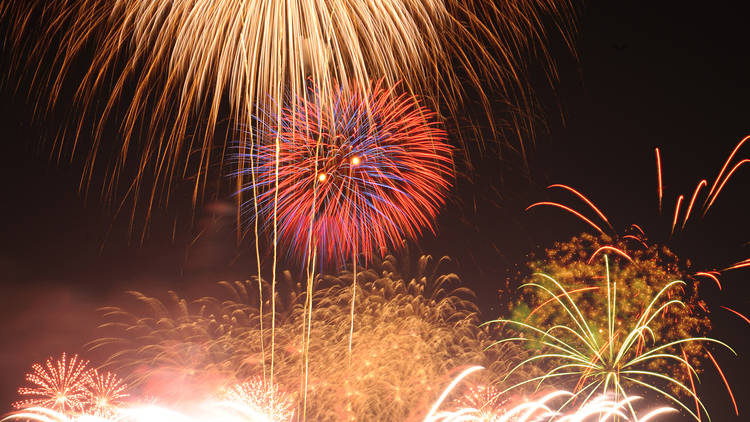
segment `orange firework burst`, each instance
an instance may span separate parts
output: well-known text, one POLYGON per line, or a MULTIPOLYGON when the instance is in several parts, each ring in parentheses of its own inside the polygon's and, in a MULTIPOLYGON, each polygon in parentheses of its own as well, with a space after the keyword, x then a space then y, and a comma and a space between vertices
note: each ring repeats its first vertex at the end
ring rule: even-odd
POLYGON ((32 366, 33 372, 26 374, 26 380, 35 385, 31 387, 21 387, 18 391, 20 395, 27 398, 13 403, 13 407, 20 409, 32 407, 44 407, 65 413, 83 411, 86 406, 89 391, 88 386, 90 379, 90 371, 88 367, 88 361, 80 361, 77 355, 73 355, 69 360, 64 352, 56 362, 51 358, 47 359, 44 366, 37 363, 32 366))

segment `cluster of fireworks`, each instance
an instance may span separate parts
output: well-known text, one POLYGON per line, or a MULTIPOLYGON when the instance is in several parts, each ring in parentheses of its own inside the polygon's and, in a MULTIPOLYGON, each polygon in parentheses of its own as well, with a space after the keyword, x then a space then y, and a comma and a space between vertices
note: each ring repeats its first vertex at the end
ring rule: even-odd
MULTIPOLYGON (((48 75, 53 106, 74 63, 94 43, 93 56, 74 96, 83 111, 71 141, 55 143, 54 153, 74 155, 98 93, 109 90, 103 111, 93 119, 94 137, 85 162, 83 189, 94 175, 103 132, 119 100, 131 98, 122 121, 122 140, 109 164, 104 196, 112 199, 124 177, 129 198, 147 197, 147 214, 181 180, 191 179, 194 203, 206 190, 209 176, 230 162, 240 226, 254 234, 258 273, 248 281, 222 282, 228 296, 184 299, 171 292, 167 301, 134 292, 136 308, 103 308, 107 334, 89 345, 110 352, 104 367, 115 367, 129 383, 72 355, 34 365, 7 420, 56 421, 423 421, 427 422, 648 421, 678 410, 698 420, 710 413, 695 387, 700 373, 712 367, 721 375, 736 412, 738 406, 713 350, 732 347, 710 336, 712 323, 698 287, 702 279, 720 284, 721 272, 750 267, 750 259, 721 265, 721 270, 688 271, 668 246, 671 236, 711 208, 728 182, 749 159, 736 159, 749 137, 739 142, 712 183, 701 179, 688 201, 681 194, 676 201, 669 238, 652 244, 641 227, 633 223, 622 235, 586 196, 567 185, 552 185, 584 202, 595 218, 559 202, 540 202, 530 206, 555 206, 576 215, 597 231, 561 242, 527 264, 533 275, 519 278, 520 293, 501 317, 483 324, 473 293, 453 273, 442 271, 449 261, 422 257, 413 273, 401 268, 409 263, 385 254, 430 231, 452 185, 462 144, 451 145, 446 115, 457 121, 465 92, 460 80, 466 80, 489 115, 492 105, 484 88, 487 78, 512 109, 530 111, 532 98, 522 79, 522 52, 538 49, 547 60, 541 15, 569 16, 568 1, 519 0, 478 2, 446 0, 328 1, 324 2, 152 0, 0 0, 0 16, 13 21, 12 44, 21 46, 32 22, 48 22, 47 29, 31 49, 33 57, 48 55, 57 74, 48 75), (279 250, 305 274, 301 281, 277 270, 279 250), (213 140, 226 114, 237 142, 213 140), (268 279, 261 277, 261 245, 267 245, 272 262, 268 279), (144 125, 150 134, 140 137, 139 120, 145 115, 154 116, 144 125), (672 407, 642 405, 639 395, 672 407), (132 151, 137 151, 136 172, 129 174, 132 151)), ((658 205, 662 213, 664 199, 660 156, 657 148, 658 205)), ((516 130, 530 122, 515 116, 516 130)), ((36 73, 32 84, 43 84, 44 77, 36 73)))

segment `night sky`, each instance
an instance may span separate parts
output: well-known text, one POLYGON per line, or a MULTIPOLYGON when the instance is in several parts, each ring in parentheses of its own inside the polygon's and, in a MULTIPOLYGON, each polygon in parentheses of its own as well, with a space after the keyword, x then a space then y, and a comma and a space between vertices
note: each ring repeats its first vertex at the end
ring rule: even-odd
MULTIPOLYGON (((534 201, 564 198, 544 191, 550 183, 564 183, 580 189, 599 205, 618 229, 637 222, 660 238, 672 215, 658 217, 654 147, 661 147, 665 189, 665 208, 672 211, 677 194, 689 194, 701 178, 713 179, 734 145, 750 131, 749 35, 741 12, 704 3, 697 7, 675 2, 673 7, 647 2, 589 2, 581 8, 576 58, 559 45, 552 47, 561 72, 554 91, 540 89, 549 129, 538 136, 527 166, 511 156, 501 160, 494 156, 477 159, 472 180, 461 179, 437 222, 437 237, 427 236, 419 244, 424 253, 455 258, 454 267, 466 285, 478 292, 485 319, 495 317, 502 304, 494 298, 527 253, 587 229, 576 218, 553 209, 523 210, 534 201)), ((63 351, 80 351, 95 335, 98 306, 121 302, 128 289, 159 295, 171 288, 191 298, 213 293, 218 280, 244 279, 254 273, 253 250, 247 242, 237 249, 229 198, 220 198, 195 211, 195 224, 190 228, 190 212, 174 212, 191 206, 188 200, 176 200, 169 209, 156 211, 145 242, 128 239, 128 219, 99 202, 96 191, 85 198, 78 191, 81 161, 57 163, 48 159, 49 140, 61 126, 55 119, 33 119, 33 99, 7 88, 16 76, 8 74, 7 58, 14 53, 6 48, 0 101, 3 137, 0 170, 0 216, 4 226, 0 251, 0 409, 7 409, 30 364, 63 351), (178 222, 173 240, 173 221, 177 214, 178 222)), ((723 276, 725 291, 706 295, 713 308, 713 336, 734 345, 740 357, 718 353, 739 401, 741 417, 734 416, 728 396, 718 378, 708 371, 703 381, 704 398, 714 421, 745 420, 750 412, 750 369, 745 363, 750 349, 750 326, 718 308, 719 304, 750 313, 750 272, 734 271, 723 276)), ((696 268, 714 268, 750 257, 750 168, 744 168, 733 179, 706 218, 692 225, 673 245, 679 256, 691 258, 696 268)), ((750 147, 744 148, 744 157, 750 157, 750 147)))

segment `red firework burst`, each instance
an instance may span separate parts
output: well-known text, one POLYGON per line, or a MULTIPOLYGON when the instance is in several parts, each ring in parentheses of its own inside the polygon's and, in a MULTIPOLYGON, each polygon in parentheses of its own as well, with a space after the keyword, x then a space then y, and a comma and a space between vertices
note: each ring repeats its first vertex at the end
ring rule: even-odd
POLYGON ((82 412, 86 406, 89 391, 88 387, 90 371, 87 367, 89 361, 81 361, 76 354, 68 360, 64 352, 59 360, 53 361, 51 357, 46 361, 44 366, 37 364, 32 365, 33 372, 26 374, 26 380, 35 385, 31 387, 21 387, 18 391, 20 395, 28 398, 13 403, 13 407, 19 409, 33 407, 46 407, 63 413, 74 412, 82 412))
POLYGON ((311 88, 308 97, 298 99, 300 105, 293 109, 285 108, 279 117, 280 127, 265 126, 263 136, 265 143, 244 154, 245 163, 254 158, 255 169, 243 171, 243 179, 254 181, 242 190, 254 193, 254 198, 245 203, 245 212, 254 213, 257 198, 257 216, 271 226, 276 212, 279 236, 296 256, 306 256, 309 249, 328 260, 338 260, 358 253, 369 259, 373 252, 401 244, 402 239, 413 239, 419 236, 424 228, 433 229, 432 223, 451 183, 453 163, 450 146, 434 112, 427 109, 412 95, 395 93, 394 88, 384 88, 380 82, 370 87, 368 96, 353 87, 338 86, 330 98, 311 88))

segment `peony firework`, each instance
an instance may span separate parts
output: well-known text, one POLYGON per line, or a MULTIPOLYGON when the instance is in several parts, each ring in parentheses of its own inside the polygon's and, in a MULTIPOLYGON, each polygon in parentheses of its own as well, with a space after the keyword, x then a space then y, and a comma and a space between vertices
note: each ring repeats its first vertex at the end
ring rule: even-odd
POLYGON ((254 159, 257 164, 254 174, 246 170, 245 180, 251 179, 255 182, 242 190, 257 192, 256 200, 246 202, 245 210, 257 210, 258 217, 268 222, 278 218, 278 234, 295 256, 307 256, 312 249, 327 260, 339 260, 360 253, 367 257, 388 247, 400 245, 402 239, 414 239, 426 228, 432 229, 432 222, 444 200, 445 193, 451 185, 452 165, 451 147, 446 143, 446 134, 437 121, 434 113, 422 106, 418 99, 408 94, 397 95, 394 88, 387 88, 376 82, 365 95, 351 85, 339 85, 334 89, 335 102, 326 103, 320 90, 312 88, 308 96, 298 99, 300 106, 287 106, 280 115, 281 127, 266 126, 263 136, 271 145, 259 145, 239 156, 244 160, 254 159))
POLYGON ((62 412, 81 412, 87 407, 90 377, 88 361, 80 361, 77 355, 73 355, 69 360, 64 352, 56 362, 51 358, 47 359, 44 366, 37 363, 32 366, 33 372, 26 374, 26 380, 35 386, 19 388, 19 394, 26 398, 13 404, 14 408, 21 409, 35 407, 45 407, 62 412))

